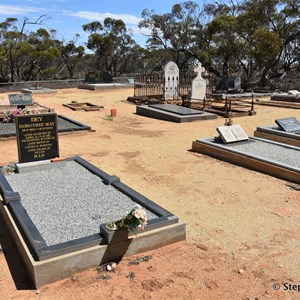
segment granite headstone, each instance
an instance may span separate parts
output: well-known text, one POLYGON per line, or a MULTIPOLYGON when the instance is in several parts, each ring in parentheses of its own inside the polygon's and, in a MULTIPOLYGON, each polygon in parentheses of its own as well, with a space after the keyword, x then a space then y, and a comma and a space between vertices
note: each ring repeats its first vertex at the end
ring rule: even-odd
POLYGON ((59 157, 58 141, 57 118, 57 113, 48 113, 47 114, 27 115, 22 115, 16 116, 16 124, 17 140, 19 160, 20 163, 51 159, 54 158, 59 157))
POLYGON ((290 117, 292 118, 288 118, 276 119, 275 121, 278 126, 284 131, 289 132, 293 132, 300 131, 300 122, 294 117, 290 117))

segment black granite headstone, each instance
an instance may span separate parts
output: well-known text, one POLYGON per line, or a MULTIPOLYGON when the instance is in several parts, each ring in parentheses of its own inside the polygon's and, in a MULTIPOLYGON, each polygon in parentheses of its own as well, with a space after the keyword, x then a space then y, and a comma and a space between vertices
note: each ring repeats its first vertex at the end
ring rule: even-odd
POLYGON ((57 113, 49 114, 25 115, 21 115, 16 117, 16 124, 17 140, 19 160, 20 163, 28 162, 51 159, 59 156, 58 142, 57 119, 57 113))
POLYGON ((9 102, 11 106, 20 106, 33 105, 33 101, 32 96, 30 93, 25 93, 23 94, 9 94, 9 102))
POLYGON ((284 131, 289 132, 293 132, 300 131, 300 122, 294 117, 290 118, 277 119, 275 120, 276 124, 284 131))

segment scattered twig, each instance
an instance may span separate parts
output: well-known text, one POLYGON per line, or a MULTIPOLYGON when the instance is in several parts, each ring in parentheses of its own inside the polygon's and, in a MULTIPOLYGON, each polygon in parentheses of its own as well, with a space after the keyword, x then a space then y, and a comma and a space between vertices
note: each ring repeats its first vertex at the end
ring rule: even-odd
POLYGON ((129 273, 126 277, 131 280, 133 280, 137 277, 136 276, 134 272, 129 272, 129 273))
POLYGON ((135 258, 137 259, 131 260, 128 262, 129 267, 131 265, 137 265, 141 263, 142 262, 146 262, 150 260, 151 258, 152 260, 152 256, 148 255, 144 256, 135 258))

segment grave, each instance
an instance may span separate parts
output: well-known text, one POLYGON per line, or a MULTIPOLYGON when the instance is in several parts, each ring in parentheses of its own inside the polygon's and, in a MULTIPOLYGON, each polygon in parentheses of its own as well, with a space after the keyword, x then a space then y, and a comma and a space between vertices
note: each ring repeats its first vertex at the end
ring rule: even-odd
POLYGON ((33 101, 32 96, 31 94, 25 94, 19 93, 21 94, 10 94, 8 95, 8 99, 6 100, 1 101, 0 108, 0 121, 7 116, 7 112, 16 110, 20 108, 21 109, 25 108, 30 110, 36 112, 40 113, 53 112, 53 109, 44 106, 37 103, 33 101))
MULTIPOLYGON (((57 118, 58 133, 63 134, 81 131, 90 131, 91 127, 87 125, 67 117, 63 115, 58 115, 57 118)), ((15 137, 16 135, 16 127, 15 123, 4 123, 0 122, 0 138, 4 138, 15 137)))
POLYGON ((300 92, 295 90, 291 90, 286 93, 273 93, 271 97, 271 100, 276 101, 289 102, 300 103, 300 92))
POLYGON ((167 121, 175 122, 179 123, 184 122, 189 122, 199 120, 217 119, 217 115, 215 114, 205 112, 184 107, 171 104, 155 104, 151 105, 136 106, 136 114, 144 116, 154 118, 167 121))
POLYGON ((223 126, 217 129, 221 136, 195 140, 192 144, 192 151, 204 154, 241 166, 289 181, 297 183, 300 183, 300 148, 256 137, 248 137, 246 140, 246 136, 243 131, 238 130, 226 129, 224 132, 223 126))
POLYGON ((41 87, 30 87, 28 88, 24 88, 20 91, 22 91, 22 93, 29 94, 52 94, 57 93, 57 91, 53 89, 41 87))
POLYGON ((275 141, 278 142, 300 147, 300 122, 294 117, 290 118, 278 119, 275 121, 277 125, 265 126, 258 126, 255 131, 253 136, 275 141))
POLYGON ((88 111, 92 111, 99 110, 104 108, 104 106, 101 106, 97 105, 87 102, 82 102, 72 101, 72 103, 64 103, 63 106, 65 106, 75 111, 83 111, 81 110, 88 111))
POLYGON ((35 287, 39 288, 45 285, 70 276, 90 267, 96 267, 100 264, 121 260, 123 257, 158 248, 185 239, 185 224, 179 222, 178 217, 126 185, 116 176, 112 176, 79 157, 72 157, 65 159, 59 159, 56 114, 17 116, 16 124, 18 135, 19 162, 0 168, 0 213, 11 235, 35 287), (126 229, 112 231, 106 226, 109 222, 121 220, 125 214, 137 205, 141 206, 147 215, 148 223, 144 231, 136 230, 134 234, 126 229))

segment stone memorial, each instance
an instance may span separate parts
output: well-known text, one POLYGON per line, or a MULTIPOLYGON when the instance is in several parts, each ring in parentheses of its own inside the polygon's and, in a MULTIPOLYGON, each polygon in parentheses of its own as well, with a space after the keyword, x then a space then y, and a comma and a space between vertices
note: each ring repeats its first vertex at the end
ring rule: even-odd
POLYGON ((288 132, 300 132, 300 122, 294 117, 290 118, 277 119, 275 120, 276 124, 280 127, 281 130, 288 132))
POLYGON ((9 99, 10 106, 15 106, 24 108, 27 105, 33 105, 33 102, 32 95, 30 94, 23 93, 25 94, 10 94, 8 95, 9 99))
POLYGON ((234 79, 234 90, 238 91, 241 90, 241 78, 242 77, 238 76, 234 79))
POLYGON ((20 163, 51 159, 54 158, 59 157, 58 142, 57 117, 57 113, 47 113, 49 114, 27 115, 21 115, 16 117, 16 124, 17 140, 19 161, 20 163))
POLYGON ((164 98, 167 99, 177 99, 179 96, 178 90, 179 82, 179 69, 177 65, 173 62, 169 62, 164 68, 165 87, 164 88, 164 98))
POLYGON ((194 70, 196 73, 197 71, 197 77, 193 79, 192 84, 192 90, 191 99, 194 100, 204 100, 206 96, 206 85, 207 85, 206 81, 202 76, 202 75, 205 71, 205 70, 204 66, 203 68, 200 62, 198 62, 194 70))
POLYGON ((222 140, 225 144, 230 143, 232 143, 242 141, 246 141, 249 139, 247 135, 240 125, 236 124, 238 125, 225 126, 221 126, 217 127, 217 131, 219 134, 222 140))

